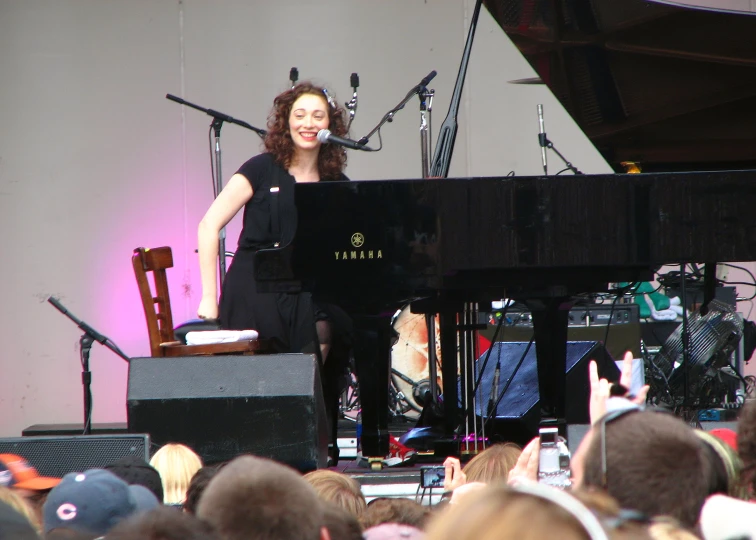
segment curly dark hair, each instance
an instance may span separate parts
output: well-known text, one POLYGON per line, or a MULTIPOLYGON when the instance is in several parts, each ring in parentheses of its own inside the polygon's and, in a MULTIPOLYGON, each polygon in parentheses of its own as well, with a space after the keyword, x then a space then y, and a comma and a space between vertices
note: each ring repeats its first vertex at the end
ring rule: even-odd
MULTIPOLYGON (((327 104, 329 116, 329 130, 335 135, 342 137, 346 136, 345 112, 332 95, 326 92, 324 88, 309 82, 301 82, 292 88, 278 95, 274 100, 274 104, 267 122, 268 131, 264 143, 266 151, 272 154, 277 162, 287 169, 291 164, 295 150, 289 129, 289 118, 293 104, 300 96, 308 94, 320 96, 327 104)), ((318 156, 318 170, 321 180, 338 180, 345 166, 347 158, 345 150, 339 146, 331 144, 321 146, 318 156)))

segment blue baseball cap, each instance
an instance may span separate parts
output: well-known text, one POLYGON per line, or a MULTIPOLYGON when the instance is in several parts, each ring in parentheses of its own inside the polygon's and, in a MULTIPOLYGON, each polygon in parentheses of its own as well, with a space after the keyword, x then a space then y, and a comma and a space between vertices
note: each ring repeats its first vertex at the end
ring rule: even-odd
POLYGON ((129 485, 113 473, 102 469, 93 469, 80 473, 70 473, 64 476, 60 483, 51 490, 43 507, 43 518, 45 534, 55 528, 65 528, 97 535, 104 535, 117 523, 143 509, 148 509, 148 505, 144 503, 145 495, 141 490, 136 494, 136 489, 148 491, 144 488, 129 485))

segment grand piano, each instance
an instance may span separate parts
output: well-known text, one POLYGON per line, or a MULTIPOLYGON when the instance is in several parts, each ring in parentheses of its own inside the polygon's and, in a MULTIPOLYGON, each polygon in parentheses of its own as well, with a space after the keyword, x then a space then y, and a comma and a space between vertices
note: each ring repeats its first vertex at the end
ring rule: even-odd
MULTIPOLYGON (((457 315, 466 303, 510 297, 528 303, 533 314, 542 414, 558 420, 565 418, 565 355, 568 311, 576 294, 606 290, 609 282, 650 280, 659 265, 756 260, 756 180, 753 112, 727 116, 729 140, 722 140, 724 113, 738 110, 737 103, 756 92, 755 59, 735 57, 736 36, 713 47, 717 54, 675 49, 675 45, 696 48, 700 42, 679 29, 671 31, 678 39, 663 39, 672 20, 687 30, 711 25, 754 34, 756 18, 694 11, 636 0, 555 2, 488 0, 484 3, 619 174, 624 161, 640 162, 648 173, 543 177, 490 177, 341 182, 297 185, 295 195, 299 222, 295 239, 285 247, 258 252, 255 264, 258 283, 266 290, 310 290, 317 297, 344 307, 355 319, 355 358, 363 411, 363 454, 384 457, 388 449, 388 400, 391 317, 399 306, 414 302, 440 314, 443 369, 444 380, 455 380, 457 315), (630 54, 636 68, 642 64, 658 85, 683 84, 675 99, 641 103, 635 80, 626 73, 630 54), (716 85, 708 75, 697 73, 696 62, 712 64, 722 77, 716 85), (679 66, 676 79, 669 74, 669 62, 679 66)), ((456 384, 444 385, 445 430, 452 437, 461 422, 456 384)))

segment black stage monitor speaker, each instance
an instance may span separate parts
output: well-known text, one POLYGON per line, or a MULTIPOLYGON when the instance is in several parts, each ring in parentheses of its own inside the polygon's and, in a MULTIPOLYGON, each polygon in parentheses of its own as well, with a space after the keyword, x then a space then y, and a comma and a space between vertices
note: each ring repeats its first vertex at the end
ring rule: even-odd
MULTIPOLYGON (((486 427, 486 435, 508 441, 524 444, 538 434, 538 425, 541 419, 540 402, 535 344, 528 349, 528 342, 497 342, 492 345, 492 352, 481 378, 479 398, 476 408, 476 415, 485 419, 493 382, 495 367, 500 361, 500 377, 496 400, 511 378, 508 388, 499 402, 495 415, 486 427), (514 372, 524 353, 525 357, 516 373, 514 372)), ((566 352, 566 420, 568 424, 578 424, 589 423, 589 406, 590 386, 588 372, 588 361, 596 360, 600 376, 616 382, 619 378, 620 371, 612 358, 599 341, 568 341, 566 352)), ((483 364, 486 355, 476 361, 476 373, 483 364)))
POLYGON ((272 354, 255 356, 218 356, 163 358, 133 358, 129 365, 127 408, 129 432, 148 432, 153 442, 159 445, 173 442, 187 445, 200 455, 205 463, 211 464, 229 460, 241 454, 252 454, 275 459, 303 471, 326 466, 328 438, 325 411, 318 364, 315 355, 293 354, 272 354))
POLYGON ((120 435, 85 435, 6 438, 0 439, 0 453, 16 454, 24 458, 43 476, 60 477, 70 472, 80 472, 94 468, 102 468, 126 456, 134 456, 149 461, 149 437, 144 434, 120 435))

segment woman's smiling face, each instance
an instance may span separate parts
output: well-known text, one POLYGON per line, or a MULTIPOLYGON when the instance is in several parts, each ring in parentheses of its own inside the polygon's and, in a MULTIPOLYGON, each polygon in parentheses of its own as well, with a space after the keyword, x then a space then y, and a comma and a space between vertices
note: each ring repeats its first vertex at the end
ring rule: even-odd
POLYGON ((324 97, 312 94, 303 94, 294 102, 289 118, 289 130, 295 148, 303 150, 314 150, 320 146, 317 136, 318 132, 329 127, 328 105, 324 97))

